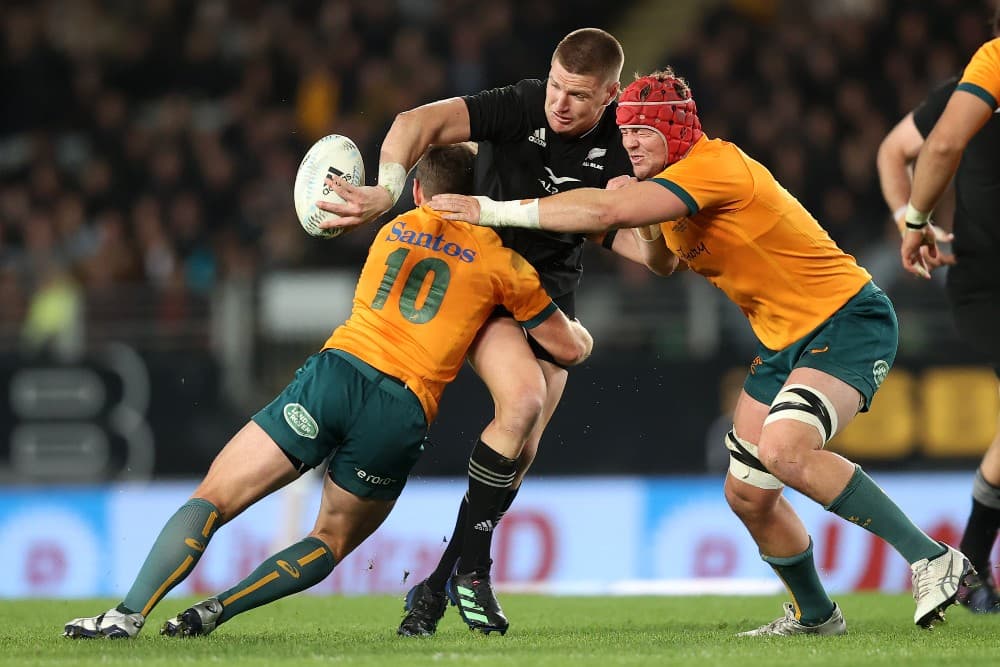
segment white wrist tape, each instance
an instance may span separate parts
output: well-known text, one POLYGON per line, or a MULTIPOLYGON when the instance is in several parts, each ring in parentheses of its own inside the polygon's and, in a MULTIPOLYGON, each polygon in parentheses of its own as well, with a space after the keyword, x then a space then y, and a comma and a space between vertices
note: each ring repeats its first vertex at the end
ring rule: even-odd
POLYGON ((477 196, 473 197, 480 202, 480 225, 492 227, 513 227, 535 229, 540 229, 539 199, 507 201, 495 201, 485 196, 477 196))
POLYGON ((894 210, 892 214, 893 220, 898 223, 904 215, 907 209, 907 205, 903 205, 894 210))
POLYGON ((930 212, 923 212, 918 210, 908 203, 905 214, 905 225, 908 230, 918 230, 922 229, 928 224, 930 216, 930 212))
POLYGON ((404 187, 407 174, 407 170, 399 163, 380 163, 378 179, 378 185, 384 187, 389 193, 392 198, 393 205, 398 201, 404 187))

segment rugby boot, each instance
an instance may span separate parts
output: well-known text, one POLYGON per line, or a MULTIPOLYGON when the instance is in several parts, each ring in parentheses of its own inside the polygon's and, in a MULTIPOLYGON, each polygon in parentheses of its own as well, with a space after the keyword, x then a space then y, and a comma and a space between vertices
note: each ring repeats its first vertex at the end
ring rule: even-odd
POLYGON ((846 622, 838 605, 834 604, 834 609, 829 619, 817 625, 811 626, 800 623, 795 617, 795 607, 790 603, 784 603, 785 615, 767 624, 755 629, 739 633, 735 636, 742 637, 804 635, 808 634, 832 636, 837 635, 842 635, 846 633, 846 622))
POLYGON ((945 553, 933 559, 921 559, 911 565, 911 574, 913 595, 916 606, 914 623, 929 630, 934 624, 945 621, 945 609, 956 602, 958 593, 962 583, 967 584, 970 576, 977 574, 970 562, 960 551, 941 543, 947 549, 945 553))
POLYGON ((217 598, 210 598, 196 604, 180 613, 175 617, 165 622, 160 631, 161 634, 173 637, 183 637, 204 636, 210 634, 217 626, 223 610, 223 606, 217 598))
POLYGON ((95 617, 77 618, 66 624, 64 628, 63 636, 74 639, 83 638, 131 639, 138 635, 144 624, 144 616, 139 613, 123 613, 113 608, 95 617))
POLYGON ((974 613, 981 614, 989 614, 1000 613, 1000 598, 993 586, 993 582, 988 578, 977 574, 973 575, 970 574, 959 587, 957 598, 957 602, 974 613))
POLYGON ((455 574, 446 583, 446 593, 453 605, 457 606, 462 620, 473 630, 477 630, 485 634, 496 631, 504 635, 509 627, 509 623, 502 610, 493 590, 489 574, 472 572, 463 574, 455 574))
POLYGON ((432 636, 436 631, 438 623, 445 613, 448 600, 444 592, 436 592, 431 589, 426 579, 412 587, 407 593, 404 600, 404 616, 396 633, 402 636, 432 636))

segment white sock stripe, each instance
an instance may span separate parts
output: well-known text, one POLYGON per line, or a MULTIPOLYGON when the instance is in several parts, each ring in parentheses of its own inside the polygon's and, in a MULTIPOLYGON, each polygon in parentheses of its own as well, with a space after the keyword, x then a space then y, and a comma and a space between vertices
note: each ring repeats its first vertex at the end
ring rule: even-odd
POLYGON ((512 471, 508 474, 504 474, 498 473, 482 465, 475 461, 470 459, 468 468, 470 476, 477 475, 491 480, 498 483, 505 483, 509 486, 516 475, 516 470, 512 471))
POLYGON ((509 488, 511 483, 509 480, 505 482, 501 481, 495 481, 481 476, 470 470, 469 475, 470 479, 474 480, 484 485, 496 488, 509 488))

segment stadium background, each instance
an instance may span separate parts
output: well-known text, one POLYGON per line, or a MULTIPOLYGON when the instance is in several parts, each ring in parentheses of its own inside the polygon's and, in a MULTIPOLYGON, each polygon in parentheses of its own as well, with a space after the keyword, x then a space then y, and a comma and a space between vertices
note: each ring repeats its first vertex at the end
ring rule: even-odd
MULTIPOLYGON (((381 140, 396 112, 431 100, 546 74, 551 49, 563 34, 579 26, 603 26, 622 40, 627 56, 623 78, 669 63, 691 81, 707 133, 733 140, 767 165, 894 298, 901 321, 901 354, 872 411, 831 444, 864 464, 924 527, 939 537, 956 541, 967 511, 972 472, 997 423, 996 378, 957 341, 945 307, 940 275, 930 285, 909 279, 898 266, 898 238, 879 193, 874 156, 882 136, 937 82, 955 73, 989 34, 990 3, 948 0, 550 2, 434 0, 353 0, 332 2, 47 0, 3 3, 0 66, 0 356, 0 544, 0 596, 117 595, 126 587, 161 523, 189 492, 229 436, 286 382, 298 365, 348 313, 354 280, 375 227, 328 242, 307 238, 295 221, 290 190, 298 160, 315 138, 331 132, 349 135, 362 147, 371 183, 381 140)), ((722 498, 723 432, 754 343, 741 315, 704 281, 685 275, 663 279, 590 248, 578 311, 598 341, 592 359, 576 370, 518 502, 500 529, 496 569, 502 583, 548 590, 628 589, 630 579, 659 580, 672 591, 776 589, 722 498)), ((487 392, 467 369, 445 395, 430 446, 389 523, 319 591, 403 591, 403 571, 423 574, 438 553, 460 495, 469 448, 491 414, 487 392)), ((222 531, 184 591, 212 590, 239 578, 276 543, 309 528, 317 497, 312 476, 222 531)), ((908 589, 908 571, 901 559, 796 497, 816 541, 821 567, 835 589, 908 589)))

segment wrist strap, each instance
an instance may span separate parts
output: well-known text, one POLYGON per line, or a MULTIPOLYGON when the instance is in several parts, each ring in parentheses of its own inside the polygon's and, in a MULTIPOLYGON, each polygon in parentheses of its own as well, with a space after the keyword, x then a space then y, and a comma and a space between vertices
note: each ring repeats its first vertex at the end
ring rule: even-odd
POLYGON ((401 163, 380 163, 378 179, 378 185, 386 189, 391 196, 393 205, 397 202, 401 195, 405 183, 407 172, 401 163))
POLYGON ((905 225, 908 230, 918 231, 926 227, 929 221, 930 213, 920 211, 908 203, 905 212, 905 225))
POLYGON ((492 227, 513 227, 533 229, 540 229, 539 199, 506 201, 496 201, 484 196, 473 197, 480 202, 480 225, 492 227))

